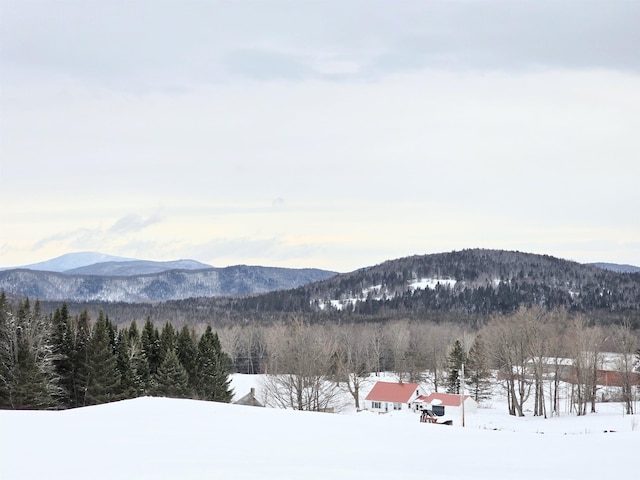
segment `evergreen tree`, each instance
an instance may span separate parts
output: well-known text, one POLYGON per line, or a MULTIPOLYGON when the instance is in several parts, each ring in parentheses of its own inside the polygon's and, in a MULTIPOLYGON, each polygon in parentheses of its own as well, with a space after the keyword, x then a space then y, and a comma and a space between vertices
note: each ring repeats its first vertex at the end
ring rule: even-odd
POLYGON ((448 375, 446 384, 448 393, 460 394, 461 380, 460 378, 461 374, 462 365, 467 363, 467 354, 460 340, 456 340, 454 344, 449 352, 447 360, 448 362, 448 375))
POLYGON ((78 407, 87 405, 86 400, 86 395, 88 383, 88 346, 90 339, 90 318, 87 310, 85 310, 74 320, 73 331, 73 350, 72 363, 73 367, 71 401, 71 407, 78 407))
POLYGON ((73 361, 74 355, 74 350, 73 329, 66 302, 64 302, 61 307, 56 309, 53 318, 52 346, 53 352, 53 362, 56 375, 58 376, 60 389, 60 400, 61 406, 67 408, 71 406, 71 400, 73 392, 74 378, 73 379, 74 369, 73 361))
POLYGON ((150 376, 154 376, 155 375, 160 364, 160 340, 158 331, 151 321, 150 317, 148 317, 143 327, 141 335, 142 346, 148 363, 150 376))
POLYGON ((197 386, 197 344, 193 333, 186 324, 184 325, 177 336, 176 347, 177 357, 187 372, 189 381, 189 385, 192 390, 196 392, 197 386))
POLYGON ((120 381, 118 389, 119 394, 122 399, 136 398, 138 396, 135 391, 134 384, 135 384, 134 375, 129 355, 129 333, 126 327, 118 330, 118 333, 116 339, 116 350, 115 354, 116 358, 116 367, 119 375, 120 381))
POLYGON ((86 397, 86 404, 92 405, 110 402, 119 399, 118 393, 120 382, 120 375, 117 368, 117 359, 113 351, 110 338, 108 321, 101 310, 99 316, 94 326, 87 349, 88 369, 88 377, 86 397))
POLYGON ((15 329, 14 324, 15 321, 11 307, 8 302, 4 291, 0 291, 0 296, 0 408, 11 408, 11 390, 13 371, 15 361, 13 352, 15 343, 14 336, 15 329))
POLYGON ((224 402, 230 402, 233 396, 233 392, 230 388, 230 382, 229 375, 232 363, 228 355, 222 351, 218 335, 212 331, 211 326, 207 326, 205 333, 201 337, 198 344, 198 393, 199 397, 205 400, 224 402))
POLYGON ((135 398, 142 395, 147 391, 146 387, 149 380, 149 371, 148 364, 145 357, 139 332, 138 333, 136 322, 133 320, 129 328, 124 328, 118 333, 117 352, 116 351, 118 369, 120 376, 120 391, 123 398, 135 398))
POLYGON ((32 309, 28 298, 21 302, 15 315, 8 306, 4 293, 0 298, 0 405, 6 408, 27 409, 46 409, 56 406, 56 398, 58 393, 57 378, 54 371, 51 341, 51 320, 41 316, 39 301, 36 301, 32 309))
POLYGON ((177 340, 175 330, 172 324, 168 322, 166 322, 163 327, 160 334, 159 343, 159 364, 161 364, 168 352, 172 351, 176 351, 176 342, 177 340))
POLYGON ((112 350, 112 353, 115 354, 117 345, 117 341, 118 331, 116 326, 110 321, 109 317, 105 314, 104 316, 110 345, 112 350))
POLYGON ((471 396, 478 402, 490 397, 491 389, 491 372, 489 368, 489 358, 485 343, 481 336, 477 335, 468 354, 467 364, 465 366, 465 373, 471 396))
POLYGON ((179 361, 175 351, 171 350, 167 352, 162 363, 159 367, 156 377, 156 383, 154 389, 154 395, 176 398, 190 398, 192 393, 189 388, 188 383, 188 376, 186 371, 179 361))

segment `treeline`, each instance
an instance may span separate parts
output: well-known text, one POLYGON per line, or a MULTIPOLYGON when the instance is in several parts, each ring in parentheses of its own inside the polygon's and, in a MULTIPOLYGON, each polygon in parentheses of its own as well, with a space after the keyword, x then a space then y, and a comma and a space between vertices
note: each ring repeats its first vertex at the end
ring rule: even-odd
POLYGON ((198 399, 228 402, 232 399, 229 374, 234 368, 229 358, 222 350, 218 336, 209 325, 199 337, 187 325, 177 332, 169 322, 159 330, 148 318, 140 331, 135 321, 128 326, 117 328, 102 311, 94 322, 87 312, 71 316, 65 303, 51 315, 43 315, 38 301, 23 300, 15 307, 8 302, 4 292, 0 292, 0 408, 23 409, 64 409, 98 404, 147 395, 198 399))
POLYGON ((140 330, 135 321, 126 326, 115 326, 104 312, 99 312, 94 322, 87 311, 71 316, 65 302, 50 315, 42 315, 39 302, 23 300, 11 305, 0 293, 0 408, 69 408, 146 395, 156 395, 224 401, 230 401, 229 374, 233 372, 265 375, 266 404, 273 406, 320 411, 335 409, 346 390, 352 397, 356 408, 360 408, 360 392, 371 374, 391 372, 404 381, 421 382, 435 391, 459 392, 463 364, 467 389, 478 401, 490 395, 489 380, 504 385, 510 415, 524 415, 526 401, 533 400, 533 415, 559 415, 561 381, 571 385, 571 410, 582 415, 594 410, 599 393, 598 371, 604 367, 604 352, 617 352, 615 367, 623 384, 616 399, 625 403, 627 413, 632 413, 637 392, 633 382, 639 366, 640 335, 627 321, 614 325, 599 325, 580 315, 561 309, 550 310, 539 306, 521 308, 509 314, 489 316, 481 325, 407 318, 373 322, 341 320, 313 322, 301 314, 265 322, 247 320, 212 329, 210 325, 199 325, 200 336, 185 322, 179 331, 169 322, 158 329, 149 317, 140 330))
POLYGON ((246 373, 267 373, 267 399, 272 405, 300 409, 325 410, 336 406, 338 386, 352 395, 356 408, 360 408, 359 390, 371 373, 391 372, 404 381, 425 383, 434 391, 458 392, 462 367, 464 363, 467 389, 478 401, 489 396, 489 372, 498 372, 498 381, 505 387, 510 415, 524 415, 526 402, 532 399, 534 416, 559 415, 561 382, 572 384, 571 403, 574 412, 581 415, 593 411, 602 387, 598 385, 598 370, 604 368, 605 352, 617 352, 615 368, 623 385, 615 399, 624 402, 628 413, 633 411, 635 397, 635 372, 640 367, 638 354, 640 343, 639 333, 626 323, 604 326, 591 324, 584 316, 560 309, 550 311, 540 307, 522 308, 511 314, 493 316, 478 330, 455 323, 438 323, 403 319, 384 322, 341 322, 309 323, 302 317, 266 325, 255 322, 218 329, 223 348, 230 356, 237 370, 246 373))

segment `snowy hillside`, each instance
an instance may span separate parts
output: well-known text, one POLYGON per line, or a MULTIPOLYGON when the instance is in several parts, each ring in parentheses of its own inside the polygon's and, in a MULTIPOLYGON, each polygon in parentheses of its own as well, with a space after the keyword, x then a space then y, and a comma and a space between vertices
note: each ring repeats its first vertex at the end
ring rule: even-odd
MULTIPOLYGON (((623 416, 617 404, 601 405, 601 413, 584 417, 565 416, 548 420, 510 417, 501 408, 481 409, 465 428, 421 424, 413 413, 379 415, 367 412, 331 414, 279 410, 196 401, 158 398, 140 398, 111 404, 57 412, 0 411, 0 478, 15 480, 38 479, 213 479, 385 479, 415 478, 446 479, 566 479, 633 478, 636 469, 634 455, 640 442, 639 416, 623 416)), ((260 377, 233 376, 237 396, 242 396, 260 377)))

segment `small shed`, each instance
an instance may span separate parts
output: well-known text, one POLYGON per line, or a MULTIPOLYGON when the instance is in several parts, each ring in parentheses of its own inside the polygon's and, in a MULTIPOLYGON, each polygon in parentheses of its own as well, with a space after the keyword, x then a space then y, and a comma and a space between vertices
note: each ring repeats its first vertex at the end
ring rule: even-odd
POLYGON ((435 392, 428 395, 422 395, 416 398, 412 403, 412 407, 414 411, 429 410, 438 416, 451 415, 461 416, 462 412, 462 403, 464 398, 464 408, 465 414, 469 413, 473 414, 477 413, 478 404, 471 396, 467 395, 462 396, 457 394, 439 393, 435 392))
POLYGON ((381 413, 393 411, 411 410, 411 402, 417 398, 426 393, 418 383, 392 382, 385 382, 379 381, 374 386, 365 399, 365 406, 367 409, 381 413))
POLYGON ((254 406, 261 407, 265 406, 257 400, 255 396, 255 388, 251 388, 249 393, 244 396, 233 403, 239 405, 254 406))

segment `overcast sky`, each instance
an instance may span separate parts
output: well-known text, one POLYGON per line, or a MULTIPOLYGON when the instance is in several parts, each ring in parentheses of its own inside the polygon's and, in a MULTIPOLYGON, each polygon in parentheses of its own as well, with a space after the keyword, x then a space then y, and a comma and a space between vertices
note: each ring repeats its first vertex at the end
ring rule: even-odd
POLYGON ((636 1, 319 1, 57 1, 3 0, 0 9, 1 140, 0 187, 0 267, 25 265, 71 252, 91 250, 109 254, 153 260, 194 259, 217 266, 240 264, 325 268, 344 272, 404 256, 480 247, 548 254, 581 262, 602 261, 640 265, 640 3, 636 1))

